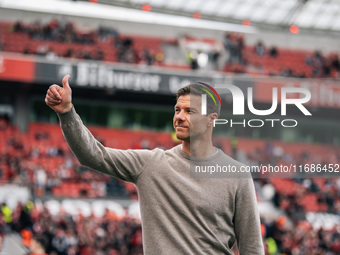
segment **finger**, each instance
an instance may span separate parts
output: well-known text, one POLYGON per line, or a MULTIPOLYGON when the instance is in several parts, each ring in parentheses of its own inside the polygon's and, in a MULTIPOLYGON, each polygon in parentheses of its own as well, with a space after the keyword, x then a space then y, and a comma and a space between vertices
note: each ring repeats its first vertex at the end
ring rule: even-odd
POLYGON ((46 99, 45 98, 45 102, 48 106, 52 106, 51 107, 59 105, 59 103, 54 103, 50 102, 46 99))
POLYGON ((49 90, 49 91, 53 93, 54 97, 58 99, 61 99, 61 97, 57 88, 57 86, 60 87, 57 85, 52 85, 49 90))
POLYGON ((47 95, 46 97, 49 102, 56 103, 61 103, 61 100, 60 99, 56 99, 52 98, 51 97, 47 95))
POLYGON ((58 105, 59 104, 51 103, 47 103, 47 105, 53 107, 58 105))
POLYGON ((68 80, 70 76, 71 75, 68 75, 64 76, 62 80, 63 88, 71 89, 70 88, 68 80))
POLYGON ((49 106, 55 106, 59 104, 60 103, 53 103, 48 100, 46 96, 45 99, 45 103, 49 106))
POLYGON ((59 98, 54 95, 56 94, 52 94, 54 93, 50 90, 48 90, 47 93, 48 96, 56 100, 62 100, 60 99, 59 98))
POLYGON ((58 104, 62 101, 59 99, 55 99, 51 97, 48 95, 46 97, 48 101, 49 102, 58 104))

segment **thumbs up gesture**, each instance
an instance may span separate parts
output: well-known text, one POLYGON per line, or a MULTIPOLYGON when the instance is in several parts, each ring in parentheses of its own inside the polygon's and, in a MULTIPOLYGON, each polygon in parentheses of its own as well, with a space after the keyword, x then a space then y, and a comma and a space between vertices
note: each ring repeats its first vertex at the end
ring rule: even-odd
POLYGON ((68 78, 69 80, 70 75, 67 75, 63 77, 62 82, 63 87, 60 86, 55 84, 51 85, 48 90, 45 99, 45 103, 56 112, 60 114, 65 113, 71 110, 73 106, 72 103, 72 91, 69 85, 68 78))

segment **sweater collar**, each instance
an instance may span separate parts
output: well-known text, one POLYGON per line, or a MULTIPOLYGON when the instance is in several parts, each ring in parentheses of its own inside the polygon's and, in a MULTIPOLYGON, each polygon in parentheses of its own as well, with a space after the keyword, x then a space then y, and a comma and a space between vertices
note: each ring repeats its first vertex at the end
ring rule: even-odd
POLYGON ((182 144, 179 145, 175 147, 175 152, 181 156, 182 157, 189 160, 194 161, 200 161, 200 162, 204 161, 208 161, 213 160, 217 158, 221 155, 222 151, 218 148, 214 147, 216 148, 216 152, 212 155, 208 157, 204 158, 202 158, 191 156, 185 153, 182 149, 182 144))

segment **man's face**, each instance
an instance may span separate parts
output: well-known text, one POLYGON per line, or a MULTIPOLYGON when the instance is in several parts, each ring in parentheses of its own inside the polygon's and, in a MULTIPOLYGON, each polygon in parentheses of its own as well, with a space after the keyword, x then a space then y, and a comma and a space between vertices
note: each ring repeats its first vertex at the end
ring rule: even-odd
POLYGON ((174 113, 173 123, 176 134, 176 137, 180 140, 186 141, 190 141, 190 137, 193 138, 197 138, 203 135, 207 132, 208 122, 208 115, 201 115, 201 97, 197 95, 184 95, 179 97, 175 106, 175 115, 174 113))

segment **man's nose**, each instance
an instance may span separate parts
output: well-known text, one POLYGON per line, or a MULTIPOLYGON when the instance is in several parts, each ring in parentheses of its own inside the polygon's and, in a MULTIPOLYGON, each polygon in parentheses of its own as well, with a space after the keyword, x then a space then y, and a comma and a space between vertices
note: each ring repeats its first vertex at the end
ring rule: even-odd
POLYGON ((179 112, 175 114, 175 118, 179 120, 185 120, 185 118, 184 111, 179 111, 179 112))

